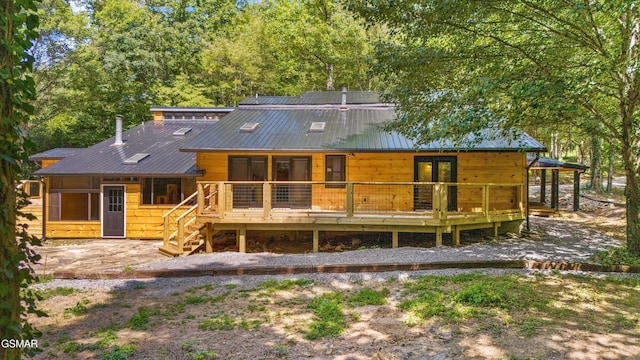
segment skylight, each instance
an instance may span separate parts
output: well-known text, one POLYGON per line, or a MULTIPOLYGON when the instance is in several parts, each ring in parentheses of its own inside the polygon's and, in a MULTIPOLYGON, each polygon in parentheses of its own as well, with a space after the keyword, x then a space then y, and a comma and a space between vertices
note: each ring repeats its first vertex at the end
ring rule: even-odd
POLYGON ((193 129, 185 127, 177 130, 172 134, 175 136, 183 136, 190 132, 193 129))
POLYGON ((259 125, 259 123, 255 122, 248 122, 246 123, 240 127, 240 132, 250 133, 255 131, 256 129, 259 125))
POLYGON ((124 164, 136 164, 138 163, 149 156, 151 154, 145 153, 138 153, 124 160, 124 164))
POLYGON ((312 132, 323 132, 325 128, 326 123, 324 122, 312 122, 309 131, 312 132))

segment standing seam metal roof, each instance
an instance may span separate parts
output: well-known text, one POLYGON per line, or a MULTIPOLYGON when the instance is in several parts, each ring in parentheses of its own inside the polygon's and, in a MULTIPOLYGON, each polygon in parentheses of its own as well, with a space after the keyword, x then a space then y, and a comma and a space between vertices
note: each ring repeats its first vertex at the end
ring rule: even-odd
POLYGON ((56 163, 39 170, 33 174, 42 176, 63 175, 89 175, 156 176, 199 175, 195 170, 195 155, 178 151, 182 145, 216 123, 212 121, 202 120, 166 120, 161 122, 150 121, 128 130, 123 133, 124 145, 114 145, 113 137, 81 151, 77 154, 63 159, 56 163), (123 161, 139 153, 149 153, 148 157, 135 164, 125 164, 123 161), (172 135, 177 130, 185 127, 193 128, 190 132, 183 136, 172 135))
POLYGON ((181 150, 189 152, 204 151, 244 151, 251 150, 274 151, 302 150, 313 151, 327 150, 338 151, 413 151, 418 150, 441 151, 479 150, 486 151, 546 151, 543 145, 523 132, 518 132, 518 139, 509 140, 501 136, 499 131, 485 130, 481 135, 481 139, 466 147, 456 147, 449 141, 435 142, 419 146, 409 139, 397 133, 383 130, 384 124, 395 119, 395 110, 391 107, 355 107, 345 111, 338 108, 291 107, 284 109, 258 109, 244 108, 238 109, 216 124, 184 144, 181 150), (242 124, 256 122, 260 124, 254 132, 244 133, 239 130, 242 124), (310 127, 313 122, 326 122, 324 132, 311 132, 310 127))

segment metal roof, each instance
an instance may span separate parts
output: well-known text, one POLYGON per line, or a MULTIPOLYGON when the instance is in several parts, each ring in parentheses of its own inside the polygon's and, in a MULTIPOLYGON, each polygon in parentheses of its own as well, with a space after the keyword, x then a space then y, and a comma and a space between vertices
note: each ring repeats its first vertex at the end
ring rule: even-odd
POLYGON ((210 112, 217 113, 227 113, 236 109, 233 107, 151 107, 150 110, 152 112, 163 112, 176 113, 174 112, 183 113, 181 112, 206 113, 210 112))
POLYGON ((46 151, 29 156, 29 159, 33 161, 50 160, 56 160, 63 159, 68 157, 73 156, 87 149, 85 148, 55 148, 46 151))
POLYGON ((380 108, 353 107, 348 110, 341 110, 337 108, 320 108, 252 109, 248 107, 238 109, 197 136, 193 137, 182 146, 181 150, 189 152, 204 151, 246 151, 250 150, 271 151, 289 151, 293 150, 320 151, 411 151, 419 150, 446 151, 472 150, 477 151, 546 151, 543 145, 523 132, 517 132, 517 139, 509 140, 500 135, 499 131, 485 130, 476 142, 471 136, 468 147, 457 147, 448 141, 435 142, 419 146, 409 139, 395 132, 384 131, 383 124, 395 119, 395 111, 392 107, 380 108), (260 123, 253 132, 243 132, 239 129, 246 123, 260 123), (309 131, 313 122, 325 122, 324 132, 309 131))
POLYGON ((190 140, 217 122, 202 120, 166 120, 161 122, 150 121, 128 130, 123 133, 124 145, 113 145, 114 137, 87 148, 72 156, 37 171, 33 174, 43 176, 67 175, 114 176, 171 176, 200 175, 195 170, 195 154, 178 151, 185 142, 190 140), (149 154, 149 156, 134 164, 127 164, 126 160, 139 153, 149 154), (182 136, 173 135, 174 132, 187 126, 193 130, 182 136))
POLYGON ((527 154, 527 160, 530 165, 530 168, 535 169, 555 169, 572 171, 579 170, 588 170, 589 166, 581 164, 575 163, 571 163, 562 161, 548 157, 539 156, 536 160, 536 156, 532 154, 527 154))
MULTIPOLYGON (((342 101, 342 91, 326 91, 324 92, 308 92, 304 93, 300 96, 262 96, 248 97, 241 101, 238 105, 339 105, 342 101)), ((347 104, 379 104, 379 93, 374 91, 346 91, 346 100, 347 104)))

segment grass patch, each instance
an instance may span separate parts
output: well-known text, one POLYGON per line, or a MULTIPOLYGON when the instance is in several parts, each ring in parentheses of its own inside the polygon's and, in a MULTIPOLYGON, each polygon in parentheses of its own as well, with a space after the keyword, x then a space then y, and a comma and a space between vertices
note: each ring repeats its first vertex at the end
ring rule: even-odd
POLYGON ((58 287, 44 290, 37 290, 36 295, 39 300, 44 301, 56 296, 69 296, 75 293, 76 291, 75 289, 68 287, 58 287))
POLYGON ((311 285, 315 282, 309 279, 297 279, 295 280, 285 280, 281 281, 273 280, 269 280, 262 282, 258 284, 257 289, 262 290, 272 291, 285 290, 291 290, 296 287, 303 287, 311 285))
POLYGON ((360 290, 355 294, 348 297, 349 302, 354 303, 360 306, 371 305, 382 305, 387 304, 387 299, 386 299, 389 294, 389 289, 385 288, 379 291, 366 287, 360 290))
POLYGON ((76 303, 73 307, 67 308, 64 311, 64 315, 65 317, 69 317, 70 315, 79 316, 83 315, 83 314, 87 313, 88 310, 86 306, 90 303, 89 299, 84 298, 76 303))
POLYGON ((315 320, 310 324, 308 332, 305 337, 310 340, 328 337, 335 337, 340 335, 346 327, 346 323, 345 316, 342 310, 342 306, 344 295, 340 292, 330 292, 323 295, 312 300, 308 307, 315 314, 315 320))
POLYGON ((513 275, 494 277, 482 274, 463 274, 449 277, 425 276, 405 285, 405 295, 411 299, 400 302, 399 307, 408 312, 408 325, 414 325, 428 318, 439 316, 454 322, 475 318, 482 318, 494 313, 496 309, 517 311, 531 309, 539 310, 546 309, 550 300, 538 293, 524 277, 513 275))
POLYGON ((152 312, 148 308, 144 307, 140 307, 136 313, 129 319, 126 326, 133 330, 147 330, 148 328, 149 318, 152 312))
POLYGON ((126 345, 120 346, 116 345, 111 349, 102 353, 100 357, 101 360, 126 360, 133 356, 136 352, 135 348, 131 343, 126 345))

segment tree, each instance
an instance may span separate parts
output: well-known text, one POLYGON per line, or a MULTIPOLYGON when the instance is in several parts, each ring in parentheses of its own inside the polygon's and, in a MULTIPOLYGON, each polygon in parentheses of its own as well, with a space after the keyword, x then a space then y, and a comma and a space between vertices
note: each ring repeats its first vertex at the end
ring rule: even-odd
POLYGON ((506 129, 523 125, 550 126, 554 124, 570 124, 607 142, 611 141, 621 154, 626 176, 627 247, 630 252, 640 255, 640 140, 638 108, 640 97, 640 11, 638 2, 625 0, 591 1, 574 0, 558 1, 527 0, 483 1, 384 1, 354 0, 349 4, 370 20, 385 23, 395 35, 394 41, 380 45, 380 70, 398 81, 389 94, 398 104, 401 116, 396 124, 398 130, 423 142, 442 137, 460 140, 464 134, 490 125, 506 129))
MULTIPOLYGON (((33 64, 33 57, 26 52, 31 46, 31 41, 37 37, 38 18, 36 3, 32 0, 1 1, 0 22, 0 339, 30 339, 37 333, 25 320, 26 314, 36 312, 34 298, 26 288, 33 280, 33 272, 29 264, 39 258, 30 249, 32 239, 26 233, 24 227, 16 224, 16 217, 21 213, 16 209, 21 202, 21 196, 16 194, 16 180, 20 172, 21 163, 26 160, 26 149, 27 143, 23 135, 23 127, 33 110, 32 102, 35 95, 35 85, 29 74, 33 64)), ((21 350, 3 347, 0 350, 0 359, 19 359, 21 350)))

